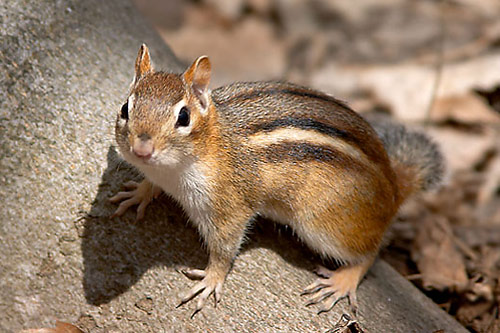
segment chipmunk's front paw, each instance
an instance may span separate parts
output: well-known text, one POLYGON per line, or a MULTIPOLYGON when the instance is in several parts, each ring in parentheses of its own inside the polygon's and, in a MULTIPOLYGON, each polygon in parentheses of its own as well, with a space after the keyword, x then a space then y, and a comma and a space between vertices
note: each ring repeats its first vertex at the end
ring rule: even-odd
POLYGON ((152 200, 158 197, 161 193, 161 188, 153 184, 146 179, 139 183, 132 181, 125 183, 124 185, 127 190, 118 193, 108 200, 113 203, 121 202, 119 206, 112 217, 120 216, 130 207, 138 204, 136 220, 137 221, 141 220, 144 216, 146 208, 152 200))
POLYGON ((221 300, 222 288, 225 278, 224 274, 213 273, 209 270, 204 270, 192 269, 190 270, 183 270, 182 273, 191 279, 201 280, 183 296, 180 303, 177 307, 178 307, 188 302, 200 293, 196 307, 196 308, 191 317, 192 317, 203 308, 208 298, 213 292, 215 300, 214 307, 221 300))

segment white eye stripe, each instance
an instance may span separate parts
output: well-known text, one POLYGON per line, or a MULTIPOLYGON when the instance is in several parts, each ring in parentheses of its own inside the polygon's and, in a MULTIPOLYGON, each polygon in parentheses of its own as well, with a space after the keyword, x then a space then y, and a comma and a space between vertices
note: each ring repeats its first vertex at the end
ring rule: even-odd
POLYGON ((133 95, 130 95, 127 102, 128 104, 128 111, 132 110, 134 105, 135 99, 135 95, 131 94, 133 95))
MULTIPOLYGON (((173 105, 172 109, 174 117, 174 124, 176 123, 181 109, 186 106, 186 103, 184 99, 173 105)), ((181 134, 186 136, 190 134, 192 129, 193 122, 191 118, 188 126, 180 126, 176 127, 176 131, 181 134)))
POLYGON ((174 114, 174 118, 177 119, 180 111, 186 104, 186 103, 183 99, 177 103, 176 104, 172 106, 173 114, 174 114))

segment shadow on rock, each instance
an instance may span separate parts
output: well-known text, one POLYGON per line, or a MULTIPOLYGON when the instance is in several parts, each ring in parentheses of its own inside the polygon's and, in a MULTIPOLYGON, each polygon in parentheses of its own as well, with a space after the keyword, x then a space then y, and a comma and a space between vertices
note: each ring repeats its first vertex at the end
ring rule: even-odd
MULTIPOLYGON (((196 230, 189 224, 180 207, 171 199, 164 195, 150 204, 146 210, 145 218, 141 222, 135 223, 135 209, 130 209, 120 218, 109 218, 118 206, 109 202, 107 199, 122 189, 120 185, 129 180, 140 180, 139 174, 119 157, 114 147, 110 147, 107 157, 108 166, 103 175, 99 190, 90 211, 81 221, 84 274, 83 286, 87 302, 94 305, 105 304, 125 292, 138 281, 147 270, 158 265, 170 267, 188 267, 205 268, 208 258, 196 230)), ((270 249, 295 266, 310 269, 317 260, 311 252, 293 236, 291 230, 263 219, 258 218, 254 225, 250 228, 248 241, 243 246, 242 251, 262 247, 270 249)))
POLYGON ((110 147, 107 157, 108 166, 103 175, 97 196, 93 202, 91 210, 82 220, 82 250, 84 269, 84 276, 83 285, 86 299, 90 304, 97 305, 107 303, 127 290, 138 281, 149 268, 159 265, 164 265, 168 267, 185 266, 190 267, 194 266, 203 267, 207 261, 207 257, 201 246, 196 230, 188 225, 181 209, 170 199, 163 195, 148 206, 145 218, 139 222, 135 223, 135 209, 130 209, 120 218, 109 218, 118 206, 108 202, 108 198, 122 189, 120 185, 131 179, 140 180, 140 176, 135 170, 120 159, 114 148, 110 147))

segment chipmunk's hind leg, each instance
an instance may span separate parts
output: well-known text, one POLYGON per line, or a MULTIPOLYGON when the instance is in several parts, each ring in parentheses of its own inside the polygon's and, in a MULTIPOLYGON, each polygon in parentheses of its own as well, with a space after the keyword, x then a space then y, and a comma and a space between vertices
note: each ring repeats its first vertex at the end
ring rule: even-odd
POLYGON ((375 257, 369 257, 358 263, 345 265, 333 271, 321 266, 317 268, 315 272, 321 277, 304 289, 303 295, 310 295, 305 306, 316 304, 320 304, 320 309, 317 314, 328 311, 340 300, 345 297, 349 298, 352 311, 356 314, 357 308, 357 301, 356 294, 357 288, 361 280, 373 263, 375 257))

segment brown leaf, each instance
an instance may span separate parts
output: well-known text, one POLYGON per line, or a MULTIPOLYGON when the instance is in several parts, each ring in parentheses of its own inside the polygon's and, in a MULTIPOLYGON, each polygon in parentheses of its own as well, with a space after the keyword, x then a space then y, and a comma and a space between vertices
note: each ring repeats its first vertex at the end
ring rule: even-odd
POLYGON ((500 261, 500 252, 498 248, 496 248, 484 245, 480 248, 481 258, 479 267, 481 272, 488 276, 492 278, 497 278, 498 276, 497 268, 500 261))
POLYGON ((20 333, 84 333, 82 330, 75 326, 71 324, 65 322, 57 321, 56 323, 56 327, 54 328, 50 328, 30 329, 21 331, 20 333))
POLYGON ((486 104, 484 100, 477 95, 472 93, 464 93, 466 94, 442 97, 437 99, 434 104, 431 111, 431 119, 438 122, 442 122, 448 120, 452 120, 468 124, 482 123, 487 124, 496 123, 500 123, 500 117, 490 106, 486 104))
MULTIPOLYGON (((500 188, 500 145, 499 145, 497 154, 488 164, 486 168, 484 178, 485 180, 482 184, 478 191, 478 202, 479 206, 485 210, 488 206, 493 205, 488 213, 485 211, 483 215, 491 215, 495 220, 495 213, 499 219, 495 221, 497 225, 500 224, 500 211, 498 203, 500 196, 498 196, 497 192, 500 188)), ((483 216, 484 219, 488 219, 488 216, 483 216)))
POLYGON ((496 318, 492 323, 490 323, 485 331, 485 333, 496 333, 500 332, 500 318, 496 318))
POLYGON ((467 303, 461 306, 458 310, 456 315, 458 320, 465 325, 472 323, 474 319, 475 319, 488 312, 492 305, 492 302, 480 302, 478 303, 467 303))
POLYGON ((479 161, 483 160, 485 154, 494 149, 497 134, 492 131, 485 130, 482 134, 471 133, 449 128, 428 128, 427 132, 435 141, 439 143, 441 150, 445 157, 447 169, 452 173, 461 170, 472 169, 479 161))
POLYGON ((485 276, 479 274, 473 278, 470 282, 469 290, 465 294, 466 298, 471 302, 476 302, 481 299, 491 302, 493 301, 493 282, 485 276))
MULTIPOLYGON (((314 86, 323 90, 347 95, 356 91, 367 91, 384 104, 390 107, 392 113, 399 119, 410 121, 423 121, 427 119, 427 114, 434 91, 434 86, 437 75, 435 68, 431 66, 412 64, 408 64, 385 66, 340 66, 332 63, 312 73, 311 81, 314 86)), ((461 98, 468 95, 475 89, 490 89, 500 84, 500 58, 498 53, 485 56, 477 57, 452 64, 445 64, 442 71, 440 83, 436 93, 436 100, 452 98, 461 98)), ((484 109, 476 99, 468 98, 470 105, 484 109)), ((460 113, 462 118, 466 112, 468 117, 475 117, 469 110, 464 108, 460 113)), ((496 117, 496 123, 500 118, 492 113, 492 117, 496 117)), ((452 103, 457 107, 458 101, 452 103)))
POLYGON ((333 328, 325 332, 328 333, 363 333, 365 332, 358 323, 357 321, 352 319, 350 315, 344 313, 340 318, 333 328))
POLYGON ((190 25, 174 31, 162 30, 160 32, 169 45, 190 62, 200 56, 204 54, 209 56, 213 66, 213 76, 211 80, 211 85, 216 86, 240 80, 265 80, 274 79, 282 76, 285 69, 285 52, 284 41, 277 38, 269 24, 252 18, 242 20, 234 29, 226 29, 217 25, 202 26, 190 25), (252 43, 247 42, 252 39, 252 43))
POLYGON ((448 289, 459 292, 465 290, 468 281, 463 257, 454 244, 454 237, 448 222, 446 219, 438 216, 429 216, 422 221, 418 231, 417 236, 414 242, 411 254, 421 274, 424 287, 440 290, 448 289))
POLYGON ((485 244, 496 246, 500 246, 500 228, 493 226, 480 225, 476 226, 454 226, 453 228, 458 237, 464 241, 469 247, 476 247, 485 244))

